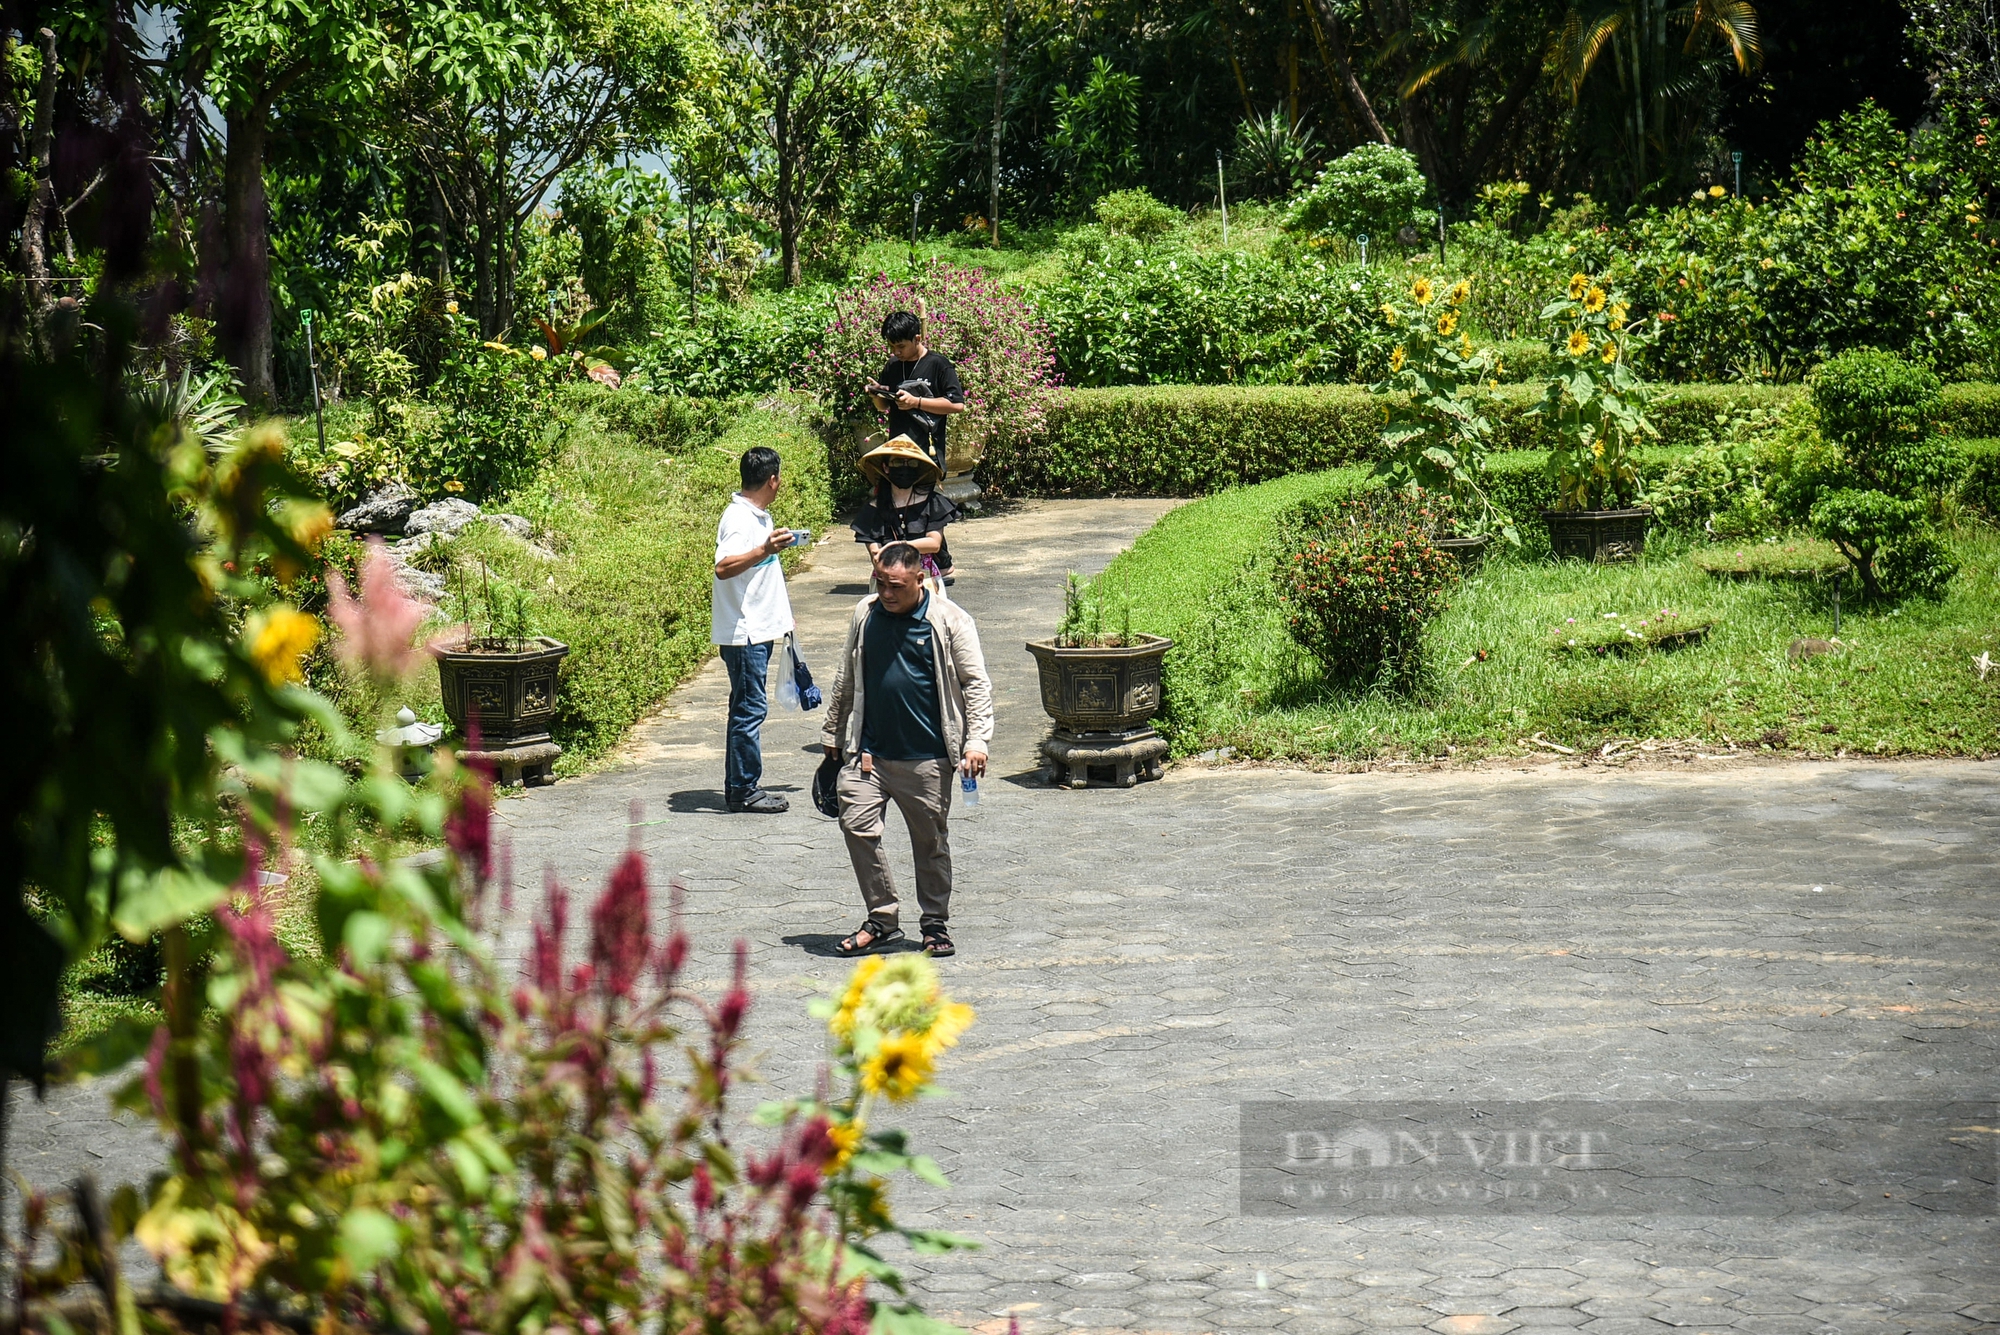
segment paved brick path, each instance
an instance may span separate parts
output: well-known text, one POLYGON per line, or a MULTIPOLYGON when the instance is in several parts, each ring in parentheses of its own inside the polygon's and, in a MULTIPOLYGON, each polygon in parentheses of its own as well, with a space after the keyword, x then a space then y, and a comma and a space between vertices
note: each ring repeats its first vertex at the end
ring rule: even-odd
MULTIPOLYGON (((1985 765, 1818 765, 1699 774, 1552 770, 1399 776, 1184 770, 1133 791, 1058 792, 1026 782, 1042 722, 1023 639, 1054 626, 1064 567, 1094 570, 1163 508, 1153 501, 1038 506, 961 529, 959 600, 978 617, 1000 688, 999 772, 978 812, 954 820, 961 956, 942 967, 981 1019, 941 1072, 951 1096, 914 1106, 901 1121, 955 1180, 952 1191, 899 1187, 903 1212, 984 1240, 981 1252, 909 1261, 928 1308, 984 1330, 1065 1331, 1648 1331, 1732 1329, 1755 1334, 2000 1330, 1991 1120, 1958 1134, 1984 1148, 1985 1206, 1937 1213, 1898 1200, 1835 1214, 1779 1203, 1768 1217, 1567 1214, 1246 1216, 1238 1197, 1238 1110, 1245 1100, 1433 1101, 1454 1106, 1550 1099, 1951 1103, 2000 1095, 1995 1049, 2000 770, 1985 765)), ((803 1003, 845 974, 846 963, 814 954, 861 917, 837 831, 805 803, 818 717, 777 716, 765 739, 772 786, 797 792, 788 817, 732 817, 719 812, 721 673, 711 668, 629 742, 624 765, 503 804, 524 881, 546 860, 586 885, 637 835, 661 871, 685 876, 704 976, 719 979, 731 939, 751 941, 761 1068, 778 1092, 808 1089, 820 1049, 803 1003)), ((22 1115, 23 1166, 36 1181, 59 1180, 95 1150, 110 1168, 140 1162, 143 1148, 102 1123, 91 1093, 69 1092, 22 1115)), ((862 567, 837 543, 793 586, 809 653, 825 677, 862 567)))

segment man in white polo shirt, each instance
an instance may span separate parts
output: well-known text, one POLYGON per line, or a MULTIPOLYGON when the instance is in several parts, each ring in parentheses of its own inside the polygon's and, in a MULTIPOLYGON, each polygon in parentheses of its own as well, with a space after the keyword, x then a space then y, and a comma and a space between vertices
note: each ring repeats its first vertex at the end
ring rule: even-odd
POLYGON ((728 811, 776 814, 789 810, 787 800, 761 790, 761 728, 767 713, 766 683, 773 648, 795 625, 778 553, 795 541, 792 530, 775 527, 768 510, 780 489, 780 455, 768 447, 747 450, 738 461, 742 488, 731 500, 718 525, 713 591, 712 637, 728 671, 731 686, 725 757, 725 795, 728 811))

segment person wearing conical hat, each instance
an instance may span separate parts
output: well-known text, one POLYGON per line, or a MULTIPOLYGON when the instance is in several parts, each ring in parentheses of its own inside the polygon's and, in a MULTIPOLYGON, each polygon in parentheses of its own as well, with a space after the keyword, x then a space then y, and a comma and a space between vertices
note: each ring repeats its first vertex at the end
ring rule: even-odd
POLYGON ((929 454, 908 436, 898 436, 863 455, 858 466, 873 485, 873 497, 854 517, 851 524, 857 541, 868 545, 871 557, 879 556, 882 547, 895 542, 909 542, 948 579, 953 565, 943 529, 961 516, 957 506, 939 490, 940 470, 929 454))

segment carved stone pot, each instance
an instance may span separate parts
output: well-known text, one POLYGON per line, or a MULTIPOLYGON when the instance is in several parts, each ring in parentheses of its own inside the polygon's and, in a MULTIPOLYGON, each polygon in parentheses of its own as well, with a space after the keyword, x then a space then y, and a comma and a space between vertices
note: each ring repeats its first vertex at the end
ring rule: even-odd
POLYGON ((1132 646, 1062 648, 1052 640, 1026 643, 1037 660, 1044 708, 1058 725, 1054 735, 1044 744, 1045 776, 1052 782, 1079 789, 1098 782, 1129 788, 1144 778, 1158 778, 1168 745, 1148 724, 1161 706, 1161 660, 1174 642, 1161 636, 1137 635, 1132 646))
POLYGON ((1641 506, 1632 508, 1566 511, 1543 510, 1543 516, 1548 526, 1553 554, 1558 558, 1572 558, 1603 564, 1633 560, 1642 552, 1653 512, 1650 507, 1641 506))
POLYGON ((551 783, 553 763, 562 751, 549 734, 556 708, 559 665, 570 647, 545 636, 496 646, 475 641, 456 647, 432 647, 438 663, 444 709, 468 747, 457 752, 459 759, 491 765, 500 783, 551 783))

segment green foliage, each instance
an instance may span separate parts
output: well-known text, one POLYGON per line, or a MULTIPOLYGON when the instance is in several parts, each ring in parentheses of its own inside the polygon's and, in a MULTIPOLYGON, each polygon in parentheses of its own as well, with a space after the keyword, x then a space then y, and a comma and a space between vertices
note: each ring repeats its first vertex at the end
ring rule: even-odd
POLYGON ((1388 377, 1370 387, 1371 394, 1386 396, 1378 473, 1393 487, 1448 497, 1454 515, 1468 534, 1483 534, 1498 523, 1513 542, 1519 540, 1505 516, 1496 512, 1480 481, 1494 428, 1487 412, 1494 403, 1492 373, 1497 358, 1489 347, 1474 351, 1469 334, 1460 329, 1461 309, 1470 295, 1470 285, 1461 281, 1444 290, 1427 278, 1414 283, 1409 301, 1384 306, 1384 314, 1402 333, 1402 343, 1391 352, 1388 377))
POLYGON ((1549 302, 1541 316, 1550 329, 1551 347, 1566 353, 1572 361, 1566 371, 1550 381, 1536 414, 1552 433, 1549 467, 1558 492, 1558 509, 1573 510, 1611 508, 1630 504, 1640 490, 1633 452, 1646 438, 1660 436, 1647 414, 1649 393, 1631 365, 1632 352, 1645 346, 1644 330, 1628 320, 1625 301, 1579 272, 1571 277, 1567 295, 1549 302))
POLYGON ((1056 86, 1051 103, 1054 127, 1047 139, 1048 149, 1068 177, 1074 201, 1079 206, 1135 183, 1141 168, 1138 154, 1139 80, 1132 74, 1114 69, 1103 56, 1095 57, 1087 79, 1075 94, 1065 85, 1056 86))
POLYGON ((1738 545, 1720 544, 1695 553, 1693 559, 1698 568, 1718 577, 1743 578, 1827 579, 1844 574, 1850 568, 1846 556, 1830 542, 1788 533, 1738 545))
POLYGON ((1664 476, 1646 487, 1642 500, 1654 510, 1656 521, 1667 526, 1706 532, 1721 540, 1758 536, 1778 523, 1779 512, 1766 495, 1761 471, 1763 443, 1777 431, 1777 414, 1765 409, 1717 414, 1713 431, 1705 434, 1701 444, 1674 459, 1664 476))
POLYGON ((1413 155, 1404 149, 1376 143, 1363 143, 1320 171, 1309 189, 1292 202, 1287 223, 1294 230, 1348 238, 1368 235, 1372 244, 1386 252, 1404 227, 1426 236, 1436 225, 1436 214, 1422 205, 1432 192, 1413 155))
POLYGON ((1925 530, 1889 546, 1880 558, 1880 577, 1884 586, 1893 596, 1919 598, 1935 603, 1946 599, 1951 582, 1962 568, 1955 555, 1935 531, 1925 530))
MULTIPOLYGON (((1130 588, 1135 632, 1169 634, 1182 646, 1166 660, 1163 725, 1178 756, 1230 745, 1243 757, 1364 765, 1389 759, 1450 762, 1534 753, 1534 734, 1576 749, 1650 737, 1684 750, 1728 750, 1774 729, 1787 734, 1786 749, 1808 754, 1990 754, 2000 749, 2000 683, 1968 670, 1983 650, 1999 658, 2000 539, 1980 525, 1937 536, 1963 568, 1938 603, 1914 599, 1890 611, 1846 604, 1842 654, 1794 665, 1783 651, 1793 636, 1834 633, 1830 583, 1807 580, 1715 580, 1692 558, 1720 551, 1674 529, 1654 532, 1642 560, 1614 568, 1552 563, 1502 547, 1465 578, 1425 634, 1431 673, 1416 693, 1351 692, 1292 641, 1259 550, 1271 543, 1276 516, 1303 496, 1334 493, 1362 484, 1364 472, 1342 469, 1222 492, 1171 512, 1116 559, 1100 580, 1130 588), (1606 611, 1633 628, 1660 613, 1718 618, 1704 640, 1667 654, 1558 656, 1549 651, 1557 630, 1603 623, 1606 611)), ((1538 457, 1528 455, 1519 476, 1547 488, 1538 457)))
POLYGON ((1182 224, 1184 220, 1179 212, 1159 202, 1143 188, 1111 192, 1098 199, 1093 207, 1097 220, 1107 231, 1143 241, 1161 237, 1182 224))
POLYGON ((1291 636, 1321 663, 1334 683, 1364 686, 1380 679, 1400 688, 1415 684, 1423 668, 1423 627, 1442 610, 1459 573, 1456 560, 1431 542, 1440 518, 1422 503, 1391 492, 1349 496, 1332 503, 1307 500, 1277 518, 1278 540, 1273 572, 1291 636))
POLYGON ((1283 200, 1292 197, 1311 178, 1313 162, 1319 156, 1315 133, 1302 121, 1295 124, 1283 108, 1275 107, 1263 117, 1247 117, 1238 123, 1230 162, 1232 179, 1238 191, 1250 197, 1283 200))
POLYGON ((1 781, 0 892, 0 1069, 40 1079, 62 967, 91 953, 110 930, 142 943, 160 926, 212 908, 243 870, 221 801, 226 790, 246 813, 271 805, 270 774, 248 763, 258 748, 284 744, 319 707, 293 685, 317 625, 277 595, 306 569, 331 517, 283 460, 282 437, 268 426, 247 433, 217 458, 185 424, 151 415, 119 382, 79 358, 50 365, 7 364, 2 383, 12 445, 10 483, 0 501, 0 607, 5 607, 4 693, 18 708, 12 761, 1 781), (23 898, 34 887, 40 921, 28 917, 23 898))
POLYGON ((1849 555, 1870 597, 1897 592, 1882 585, 1874 565, 1878 553, 1905 541, 1918 542, 1918 549, 1895 566, 1913 580, 1911 591, 1929 591, 1951 576, 1923 533, 1930 511, 1965 470, 1951 443, 1934 435, 1938 386, 1935 376, 1888 353, 1857 349, 1837 356, 1818 369, 1812 381, 1813 409, 1823 445, 1809 452, 1810 471, 1794 466, 1795 492, 1808 503, 1811 526, 1849 555))
POLYGON ((1033 302, 1053 337, 1059 370, 1067 384, 1090 386, 1154 383, 1345 383, 1376 373, 1386 360, 1391 338, 1375 313, 1386 295, 1387 281, 1373 270, 1308 258, 1295 263, 1264 253, 1207 250, 1170 238, 1150 245, 1087 228, 1069 238, 1060 275, 1033 291, 1033 302))
POLYGON ((350 504, 384 482, 403 481, 429 499, 452 493, 477 502, 492 501, 524 486, 549 459, 561 427, 555 411, 558 380, 583 374, 581 364, 548 356, 547 348, 522 349, 498 342, 480 342, 473 317, 460 312, 457 301, 437 301, 428 281, 407 274, 371 290, 368 307, 348 313, 349 337, 339 355, 354 378, 377 393, 369 422, 354 425, 346 439, 331 436, 323 456, 316 443, 295 445, 292 452, 338 504, 350 504), (418 354, 434 358, 434 377, 417 393, 418 354), (404 311, 423 311, 420 318, 404 316, 404 311))

